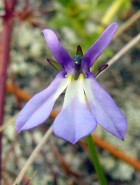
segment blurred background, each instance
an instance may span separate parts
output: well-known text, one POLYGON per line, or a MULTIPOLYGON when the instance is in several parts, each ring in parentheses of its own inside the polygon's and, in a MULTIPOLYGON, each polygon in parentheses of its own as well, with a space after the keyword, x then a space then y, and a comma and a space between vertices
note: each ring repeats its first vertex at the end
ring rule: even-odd
MULTIPOLYGON (((105 63, 118 52, 140 32, 140 0, 68 0, 70 1, 62 0, 27 0, 23 1, 17 0, 0 0, 0 55, 1 59, 0 64, 0 78, 6 79, 1 81, 0 88, 1 92, 0 103, 1 112, 0 141, 2 137, 2 166, 1 170, 2 174, 2 183, 5 185, 11 185, 28 158, 47 130, 53 121, 53 116, 45 123, 39 127, 29 131, 25 131, 17 135, 15 130, 15 120, 18 112, 31 97, 33 95, 47 87, 51 82, 58 72, 47 62, 47 58, 54 59, 46 44, 41 31, 46 28, 50 28, 56 32, 61 42, 71 56, 75 55, 77 45, 81 45, 84 52, 91 46, 107 26, 113 22, 117 22, 119 27, 113 40, 109 46, 98 60, 98 65, 105 63), (6 85, 6 92, 4 90, 6 85)), ((127 52, 113 65, 104 74, 100 76, 98 80, 114 99, 125 115, 128 121, 128 131, 125 138, 125 141, 121 141, 108 133, 99 126, 93 135, 97 136, 101 139, 106 142, 105 146, 97 144, 98 153, 109 185, 140 185, 140 85, 140 42, 127 52), (116 157, 110 153, 109 149, 104 149, 111 144, 117 154, 120 149, 122 152, 120 158, 116 157), (134 161, 135 165, 130 164, 123 159, 127 155, 134 161)), ((98 179, 91 162, 87 147, 83 141, 79 142, 74 146, 62 140, 51 135, 49 140, 25 175, 21 184, 26 185, 80 185, 98 185, 98 179)), ((54 110, 60 110, 63 100, 63 94, 56 105, 54 110)))

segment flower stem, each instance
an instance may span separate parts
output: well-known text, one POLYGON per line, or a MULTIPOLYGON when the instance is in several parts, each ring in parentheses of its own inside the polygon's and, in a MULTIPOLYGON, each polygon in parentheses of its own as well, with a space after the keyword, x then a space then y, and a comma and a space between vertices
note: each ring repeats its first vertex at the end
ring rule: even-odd
POLYGON ((89 150, 91 157, 92 162, 94 166, 100 182, 100 185, 107 185, 106 179, 102 168, 100 164, 98 156, 96 150, 95 145, 94 143, 91 135, 89 135, 86 139, 86 140, 89 150))

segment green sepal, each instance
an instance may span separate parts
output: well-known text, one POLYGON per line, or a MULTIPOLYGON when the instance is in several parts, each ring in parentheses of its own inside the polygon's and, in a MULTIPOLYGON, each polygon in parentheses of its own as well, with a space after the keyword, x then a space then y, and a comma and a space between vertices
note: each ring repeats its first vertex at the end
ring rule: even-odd
POLYGON ((47 59, 47 60, 51 66, 57 70, 57 71, 61 71, 62 69, 63 68, 59 65, 60 64, 55 61, 51 59, 47 59))
POLYGON ((83 57, 83 53, 82 49, 80 45, 77 46, 76 55, 82 56, 80 57, 83 57))

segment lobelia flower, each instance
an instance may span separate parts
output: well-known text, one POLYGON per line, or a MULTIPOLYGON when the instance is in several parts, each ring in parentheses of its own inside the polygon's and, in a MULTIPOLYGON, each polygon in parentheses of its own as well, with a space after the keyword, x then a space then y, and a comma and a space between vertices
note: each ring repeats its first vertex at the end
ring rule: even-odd
POLYGON ((117 27, 117 23, 113 23, 109 26, 108 26, 101 36, 88 50, 83 56, 77 53, 73 58, 70 56, 60 43, 57 37, 53 31, 49 29, 42 30, 48 46, 56 59, 63 69, 62 71, 58 73, 54 80, 52 82, 47 88, 36 95, 26 104, 19 114, 17 118, 16 123, 17 132, 20 132, 22 130, 27 130, 37 126, 41 124, 47 120, 53 108, 54 104, 56 100, 60 95, 66 89, 63 106, 62 109, 54 121, 53 126, 53 130, 55 135, 74 144, 80 139, 88 135, 93 132, 98 124, 99 124, 107 131, 113 135, 123 140, 127 129, 127 124, 126 120, 124 116, 115 103, 111 97, 99 84, 95 79, 94 75, 90 72, 90 68, 97 59, 109 44, 112 38, 117 27))

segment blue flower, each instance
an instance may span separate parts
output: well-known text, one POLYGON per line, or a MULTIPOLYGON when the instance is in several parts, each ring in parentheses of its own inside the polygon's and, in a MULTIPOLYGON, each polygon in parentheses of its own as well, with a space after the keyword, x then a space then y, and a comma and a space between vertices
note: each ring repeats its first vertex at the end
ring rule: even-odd
POLYGON ((48 118, 53 108, 55 102, 62 92, 66 90, 62 109, 54 121, 53 126, 53 130, 55 135, 74 144, 80 139, 88 135, 93 132, 98 124, 99 124, 107 131, 113 135, 123 140, 127 129, 127 124, 126 120, 124 116, 115 103, 111 97, 99 84, 95 79, 94 75, 90 72, 90 68, 97 59, 109 44, 117 28, 117 24, 114 23, 108 26, 101 36, 88 50, 83 56, 77 55, 72 58, 63 47, 60 43, 57 37, 53 31, 49 29, 42 30, 48 46, 53 54, 55 58, 61 66, 63 70, 57 74, 57 75, 50 85, 47 88, 36 95, 26 104, 19 114, 17 118, 16 123, 17 132, 20 132, 22 130, 27 130, 35 127, 45 122, 48 118))

